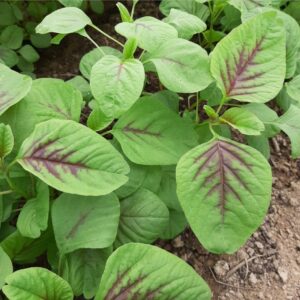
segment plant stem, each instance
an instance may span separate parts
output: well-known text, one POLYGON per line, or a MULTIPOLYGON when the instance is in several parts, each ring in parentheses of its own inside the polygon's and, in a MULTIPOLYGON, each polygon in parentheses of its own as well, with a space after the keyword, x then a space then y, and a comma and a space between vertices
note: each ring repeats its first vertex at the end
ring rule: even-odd
POLYGON ((225 101, 225 97, 223 95, 223 99, 222 97, 221 102, 216 112, 218 114, 219 114, 223 106, 225 101))
POLYGON ((198 124, 200 120, 199 111, 199 101, 200 103, 199 98, 199 94, 197 91, 196 96, 196 118, 195 120, 197 124, 198 124))
POLYGON ((209 128, 214 138, 219 136, 218 135, 213 129, 213 127, 212 123, 209 122, 209 128))
POLYGON ((136 7, 137 2, 133 2, 133 5, 131 10, 131 14, 130 15, 132 20, 133 20, 135 9, 135 5, 136 7))
POLYGON ((4 191, 0 192, 0 196, 3 195, 9 194, 13 192, 13 190, 6 190, 8 191, 4 191))
POLYGON ((124 47, 124 44, 123 44, 117 40, 113 38, 113 37, 106 33, 95 25, 93 24, 89 25, 94 28, 97 31, 109 39, 113 41, 122 47, 124 47))
POLYGON ((103 56, 106 55, 105 53, 98 44, 94 41, 90 35, 87 34, 85 35, 88 40, 100 51, 103 56))
POLYGON ((139 58, 140 61, 143 56, 145 52, 145 50, 143 50, 140 55, 139 58))

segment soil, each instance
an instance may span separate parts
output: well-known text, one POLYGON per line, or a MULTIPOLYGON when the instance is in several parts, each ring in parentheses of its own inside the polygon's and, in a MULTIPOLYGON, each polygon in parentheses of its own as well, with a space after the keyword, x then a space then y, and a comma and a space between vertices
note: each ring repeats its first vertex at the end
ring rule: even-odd
MULTIPOLYGON (((293 300, 300 299, 300 165, 300 160, 291 160, 290 155, 290 147, 288 139, 284 135, 280 135, 271 141, 272 151, 270 162, 273 168, 273 187, 272 202, 263 225, 259 229, 238 252, 232 255, 216 255, 208 253, 197 240, 192 232, 188 229, 173 241, 158 241, 160 246, 185 260, 206 280, 213 292, 213 299, 226 300, 244 299, 249 300, 259 299, 274 300, 293 300)), ((66 80, 80 73, 78 68, 81 57, 94 47, 87 40, 77 35, 70 35, 65 38, 60 45, 40 51, 41 59, 38 63, 36 71, 37 77, 54 77, 66 80)), ((122 42, 122 38, 113 32, 113 26, 121 21, 115 10, 111 10, 106 15, 93 17, 96 24, 100 24, 101 29, 109 33, 122 42)), ((156 1, 143 1, 137 11, 137 16, 151 15, 156 17, 160 16, 156 1)), ((102 45, 117 46, 92 31, 90 33, 97 42, 102 45)), ((148 90, 156 91, 158 87, 155 78, 149 83, 148 90)))

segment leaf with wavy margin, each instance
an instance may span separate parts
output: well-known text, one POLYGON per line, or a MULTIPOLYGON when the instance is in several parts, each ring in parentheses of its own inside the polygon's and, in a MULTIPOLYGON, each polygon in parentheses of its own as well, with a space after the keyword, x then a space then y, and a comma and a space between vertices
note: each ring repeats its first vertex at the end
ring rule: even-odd
POLYGON ((216 80, 226 99, 234 99, 246 102, 267 102, 277 95, 281 88, 285 77, 286 66, 285 61, 285 32, 281 21, 277 18, 275 12, 268 12, 259 15, 240 25, 218 43, 211 55, 211 73, 216 80))
POLYGON ((118 188, 128 180, 126 175, 129 171, 129 167, 121 155, 114 148, 110 143, 101 136, 82 125, 70 120, 51 120, 38 124, 33 132, 23 143, 17 157, 17 161, 25 169, 38 177, 49 185, 64 192, 82 195, 104 195, 109 193, 118 188))
POLYGON ((205 248, 214 253, 232 253, 241 247, 262 222, 270 203, 272 180, 270 165, 260 152, 248 146, 225 139, 220 138, 208 142, 193 149, 184 155, 178 163, 176 172, 178 197, 189 224, 199 240, 205 248))
POLYGON ((136 243, 130 243, 119 248, 111 255, 107 262, 95 300, 149 299, 203 300, 207 300, 211 299, 211 293, 209 288, 202 278, 187 264, 177 257, 159 248, 154 246, 136 243))

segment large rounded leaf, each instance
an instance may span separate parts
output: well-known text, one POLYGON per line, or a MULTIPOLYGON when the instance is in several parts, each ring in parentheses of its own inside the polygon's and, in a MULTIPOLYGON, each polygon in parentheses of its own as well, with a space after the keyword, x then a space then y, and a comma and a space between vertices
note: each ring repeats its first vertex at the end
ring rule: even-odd
POLYGON ((17 271, 10 275, 6 280, 7 285, 3 286, 3 291, 6 296, 9 300, 22 300, 26 299, 35 300, 73 300, 73 295, 72 290, 68 283, 64 280, 55 274, 47 270, 48 269, 34 267, 17 271))
POLYGON ((163 43, 147 58, 146 62, 148 61, 153 62, 156 68, 159 78, 163 85, 167 87, 171 91, 183 93, 190 93, 200 91, 206 88, 210 84, 212 80, 209 69, 209 60, 206 51, 198 45, 183 39, 172 39, 163 43))
POLYGON ((107 115, 113 115, 114 117, 118 117, 130 108, 133 104, 140 96, 142 92, 144 84, 145 74, 142 63, 136 59, 132 59, 122 60, 116 56, 106 55, 93 66, 91 74, 91 89, 96 101, 98 102, 102 111, 107 115))
POLYGON ((118 188, 128 180, 126 175, 129 171, 129 167, 122 157, 106 139, 91 130, 73 121, 61 120, 51 120, 38 124, 35 128, 34 132, 23 143, 16 160, 28 171, 32 173, 51 186, 64 192, 82 195, 102 195, 107 194, 118 188))
POLYGON ((132 23, 126 22, 121 23, 116 26, 115 29, 118 33, 126 37, 127 39, 132 38, 136 38, 138 43, 139 47, 150 52, 152 52, 156 50, 160 44, 173 38, 177 38, 178 34, 176 29, 170 25, 150 16, 146 16, 136 20, 132 23))
POLYGON ((0 115, 6 111, 10 107, 20 101, 28 93, 30 89, 32 84, 32 80, 29 76, 23 75, 11 70, 3 64, 0 64, 0 115))
POLYGON ((222 91, 225 98, 248 102, 267 102, 277 95, 281 88, 285 77, 286 68, 285 59, 285 32, 281 22, 276 16, 276 12, 267 12, 251 19, 235 29, 218 43, 211 55, 211 72, 222 91))
POLYGON ((114 127, 112 132, 121 145, 126 156, 135 163, 146 165, 167 165, 176 164, 180 157, 186 152, 197 144, 197 136, 193 128, 192 123, 179 117, 178 115, 169 109, 163 104, 156 100, 147 97, 138 101, 131 109, 120 118, 114 127))
POLYGON ((78 249, 84 249, 88 248, 92 249, 105 248, 111 246, 116 237, 120 213, 120 207, 118 199, 114 194, 111 194, 99 197, 85 197, 68 194, 62 194, 54 203, 52 207, 52 220, 54 233, 57 245, 61 253, 68 253, 78 249))
POLYGON ((71 33, 76 32, 82 29, 87 25, 93 24, 91 20, 81 9, 74 7, 65 7, 67 8, 62 8, 55 11, 45 17, 42 21, 36 28, 36 32, 40 34, 45 34, 51 32, 63 34, 67 34, 71 33))
POLYGON ((186 153, 180 160, 177 167, 177 191, 182 208, 192 229, 205 248, 214 253, 232 253, 242 246, 243 244, 262 222, 270 203, 272 182, 271 169, 268 163, 261 153, 251 147, 228 140, 222 139, 216 139, 201 145, 186 153))
POLYGON ((157 299, 164 300, 168 299, 185 300, 207 300, 211 299, 211 293, 209 288, 200 276, 187 264, 182 260, 175 256, 157 247, 153 246, 136 243, 132 243, 123 246, 116 250, 108 260, 102 277, 100 286, 97 294, 94 300, 133 299, 157 299))
POLYGON ((131 242, 152 243, 157 239, 167 226, 169 219, 169 213, 167 208, 164 203, 160 200, 156 194, 146 189, 141 188, 129 197, 121 201, 121 211, 119 227, 115 245, 119 246, 123 244, 131 242))

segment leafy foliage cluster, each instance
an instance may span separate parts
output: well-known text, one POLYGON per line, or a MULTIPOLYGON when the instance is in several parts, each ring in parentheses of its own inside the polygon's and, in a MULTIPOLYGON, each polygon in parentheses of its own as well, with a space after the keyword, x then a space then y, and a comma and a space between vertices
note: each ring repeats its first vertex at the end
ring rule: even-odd
MULTIPOLYGON (((270 203, 272 182, 271 168, 268 162, 270 152, 268 140, 282 131, 290 138, 293 158, 300 157, 300 34, 299 19, 300 3, 276 0, 162 0, 159 8, 166 17, 161 20, 147 16, 135 19, 134 12, 138 0, 133 0, 131 12, 121 3, 117 4, 122 21, 115 26, 115 31, 125 39, 124 44, 94 25, 90 17, 77 7, 66 7, 48 14, 36 28, 36 33, 41 35, 55 33, 54 42, 58 43, 67 34, 76 33, 92 42, 97 47, 82 57, 79 68, 82 75, 65 82, 57 79, 45 78, 33 80, 0 63, 0 242, 0 287, 7 298, 14 300, 35 299, 68 300, 83 294, 86 299, 211 299, 210 288, 192 268, 175 256, 150 244, 159 239, 173 239, 189 225, 203 246, 212 253, 235 253, 262 223, 270 203), (88 26, 112 40, 117 47, 98 46, 86 30, 88 26), (146 92, 150 74, 156 74, 160 83, 160 90, 153 93, 146 92), (13 272, 13 265, 38 265, 40 257, 47 261, 48 268, 30 267, 13 272), (282 110, 272 110, 276 103, 282 110), (83 115, 89 108, 91 113, 83 115)), ((69 0, 69 4, 80 5, 79 1, 69 0)))

